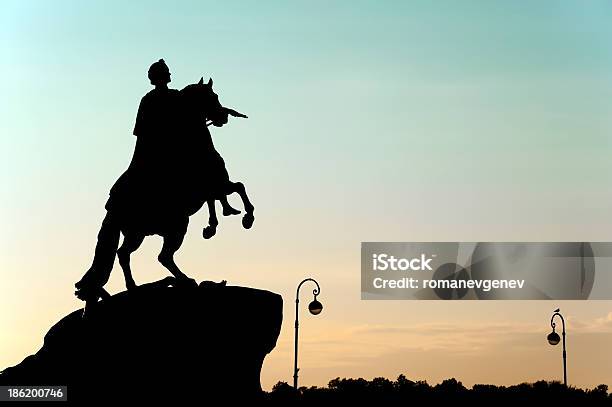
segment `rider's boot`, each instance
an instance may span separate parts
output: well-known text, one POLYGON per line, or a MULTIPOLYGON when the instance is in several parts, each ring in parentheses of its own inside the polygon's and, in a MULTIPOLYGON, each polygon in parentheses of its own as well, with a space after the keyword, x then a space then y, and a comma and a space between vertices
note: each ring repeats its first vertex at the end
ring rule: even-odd
POLYGON ((237 215, 241 213, 241 211, 232 207, 227 200, 227 197, 223 197, 223 198, 219 200, 222 206, 222 212, 223 216, 228 216, 237 215))

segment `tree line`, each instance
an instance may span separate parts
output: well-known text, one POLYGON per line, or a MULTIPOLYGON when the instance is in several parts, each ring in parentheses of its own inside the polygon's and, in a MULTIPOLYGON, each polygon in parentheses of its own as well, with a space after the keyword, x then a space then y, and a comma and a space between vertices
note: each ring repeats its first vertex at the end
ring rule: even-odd
POLYGON ((412 381, 401 374, 395 381, 380 377, 371 380, 347 378, 336 378, 330 381, 326 387, 302 387, 296 390, 286 382, 279 382, 264 396, 268 401, 281 404, 296 404, 307 405, 354 402, 361 406, 365 402, 372 402, 378 405, 402 405, 423 402, 451 402, 460 405, 468 404, 477 405, 488 403, 522 403, 526 402, 563 403, 573 402, 581 405, 612 405, 612 393, 608 395, 608 386, 604 384, 599 385, 592 389, 583 389, 570 386, 566 387, 561 382, 541 380, 533 383, 525 383, 509 386, 500 386, 484 384, 477 384, 468 388, 454 378, 447 379, 436 385, 431 385, 424 381, 412 381))

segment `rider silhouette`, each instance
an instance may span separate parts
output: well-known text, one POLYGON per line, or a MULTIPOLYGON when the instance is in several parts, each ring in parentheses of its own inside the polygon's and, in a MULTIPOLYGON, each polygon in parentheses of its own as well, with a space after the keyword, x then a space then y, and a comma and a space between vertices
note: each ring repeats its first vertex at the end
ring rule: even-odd
MULTIPOLYGON (((142 181, 143 187, 148 189, 152 199, 161 199, 168 198, 173 202, 181 199, 184 192, 175 173, 186 157, 182 157, 180 146, 183 141, 185 124, 182 119, 183 108, 181 104, 180 91, 168 88, 168 84, 171 80, 169 69, 164 60, 161 59, 152 64, 148 72, 148 77, 151 83, 155 88, 146 94, 142 99, 139 106, 133 134, 137 137, 137 141, 131 165, 139 176, 137 181, 142 181), (156 191, 160 190, 159 185, 164 193, 163 197, 157 196, 156 191)), ((241 214, 240 211, 230 206, 226 198, 220 199, 224 216, 241 214)), ((163 205, 171 202, 162 202, 163 205)))
POLYGON ((132 165, 137 166, 141 165, 148 166, 152 168, 159 167, 162 162, 164 147, 172 143, 164 143, 164 139, 171 137, 180 121, 178 115, 180 111, 179 102, 179 90, 167 88, 171 75, 165 60, 161 59, 150 66, 148 73, 148 77, 154 88, 142 98, 139 106, 133 134, 137 139, 132 165))
POLYGON ((180 121, 180 95, 178 90, 168 88, 168 84, 171 80, 169 69, 162 58, 151 65, 148 72, 148 77, 151 83, 155 88, 147 93, 142 99, 139 106, 133 133, 137 138, 134 152, 130 165, 112 187, 106 209, 111 209, 116 203, 124 206, 128 203, 152 214, 163 208, 169 196, 175 195, 171 189, 172 181, 169 170, 178 158, 172 148, 178 140, 173 140, 175 134, 180 133, 179 127, 180 121))
POLYGON ((139 199, 148 198, 163 206, 163 198, 174 195, 172 188, 172 178, 169 171, 174 167, 173 163, 180 159, 175 153, 175 148, 180 132, 180 116, 181 112, 179 90, 168 88, 168 84, 171 80, 169 69, 164 60, 160 59, 152 64, 148 71, 148 77, 154 89, 148 92, 141 100, 137 114, 133 133, 137 138, 133 157, 128 170, 132 178, 130 187, 138 186, 139 199))
MULTIPOLYGON (((161 59, 151 65, 148 72, 148 77, 154 88, 141 99, 136 118, 133 135, 137 137, 134 153, 128 169, 115 184, 111 190, 110 198, 106 206, 108 210, 114 203, 117 197, 123 206, 127 201, 139 207, 145 217, 147 212, 153 217, 159 211, 163 211, 185 198, 184 193, 184 186, 177 177, 177 172, 185 158, 181 147, 184 136, 183 109, 179 91, 168 87, 171 80, 171 74, 165 60, 161 59)), ((240 211, 230 206, 226 198, 220 199, 224 216, 241 214, 240 211)))

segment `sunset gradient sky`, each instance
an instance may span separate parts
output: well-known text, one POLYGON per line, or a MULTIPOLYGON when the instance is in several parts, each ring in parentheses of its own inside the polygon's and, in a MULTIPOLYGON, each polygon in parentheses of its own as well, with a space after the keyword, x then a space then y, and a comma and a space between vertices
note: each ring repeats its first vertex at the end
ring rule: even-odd
MULTIPOLYGON (((228 280, 229 284, 257 287, 280 293, 285 301, 285 319, 278 346, 266 359, 261 379, 266 390, 279 380, 292 380, 293 302, 297 282, 312 275, 322 284, 323 313, 317 317, 302 313, 300 381, 304 385, 322 385, 336 377, 405 376, 435 383, 452 376, 466 383, 510 384, 541 379, 561 379, 561 349, 546 345, 551 311, 559 306, 568 318, 568 374, 571 385, 612 384, 612 301, 436 302, 360 300, 360 241, 612 241, 612 3, 605 1, 347 1, 147 2, 9 1, 0 4, 0 239, 0 368, 15 364, 41 347, 44 332, 65 314, 83 305, 73 295, 73 285, 89 265, 109 188, 130 161, 135 139, 131 134, 139 99, 151 88, 145 74, 151 62, 164 57, 170 67, 175 88, 212 76, 221 102, 250 115, 212 133, 233 179, 244 181, 257 209, 254 229, 244 232, 238 218, 222 219, 219 234, 210 242, 200 238, 206 210, 192 217, 189 234, 176 260, 186 273, 198 279, 228 280)), ((132 258, 137 282, 153 281, 169 274, 155 260, 162 240, 153 236, 132 258)), ((108 288, 114 293, 123 289, 123 279, 117 265, 108 288)))

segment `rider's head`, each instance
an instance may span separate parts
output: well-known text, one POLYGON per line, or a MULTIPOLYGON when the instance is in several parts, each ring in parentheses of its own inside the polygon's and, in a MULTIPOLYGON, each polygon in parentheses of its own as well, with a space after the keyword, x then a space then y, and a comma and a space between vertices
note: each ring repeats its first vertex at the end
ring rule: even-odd
POLYGON ((151 84, 156 86, 161 85, 165 85, 171 81, 169 69, 164 60, 160 59, 159 61, 153 63, 150 67, 148 73, 148 77, 150 80, 151 84))

